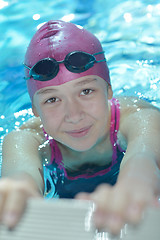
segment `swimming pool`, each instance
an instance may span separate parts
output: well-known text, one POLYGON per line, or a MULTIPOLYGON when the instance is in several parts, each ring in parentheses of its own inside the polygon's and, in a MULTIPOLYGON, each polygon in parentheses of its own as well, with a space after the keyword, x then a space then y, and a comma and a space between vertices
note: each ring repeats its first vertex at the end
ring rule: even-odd
POLYGON ((108 0, 76 0, 72 1, 64 0, 47 0, 33 0, 24 1, 16 0, 0 0, 0 15, 1 29, 0 50, 1 54, 0 73, 0 138, 3 139, 4 134, 16 128, 24 121, 32 116, 31 106, 24 79, 23 78, 23 58, 28 44, 37 27, 44 22, 50 19, 61 19, 79 24, 83 26, 95 34, 101 40, 106 56, 110 70, 111 80, 115 94, 128 95, 135 95, 148 100, 158 107, 160 107, 160 33, 160 0, 116 0, 112 1, 108 0))

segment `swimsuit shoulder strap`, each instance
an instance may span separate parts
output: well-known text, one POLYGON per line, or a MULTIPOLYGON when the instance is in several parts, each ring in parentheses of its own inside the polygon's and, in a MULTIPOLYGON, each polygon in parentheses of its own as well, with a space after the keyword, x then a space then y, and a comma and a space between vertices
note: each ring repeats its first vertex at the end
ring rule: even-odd
POLYGON ((49 163, 47 164, 48 166, 52 164, 53 162, 53 161, 59 165, 60 166, 62 165, 60 164, 62 160, 62 155, 60 150, 56 142, 53 138, 49 137, 49 136, 44 129, 43 127, 43 129, 44 135, 46 139, 49 143, 51 148, 51 158, 49 163))
POLYGON ((110 133, 110 139, 112 146, 113 150, 113 154, 112 156, 113 162, 115 162, 117 158, 117 147, 122 153, 122 150, 117 142, 117 134, 119 129, 120 115, 120 104, 118 99, 114 98, 113 97, 110 101, 111 105, 111 116, 110 133))

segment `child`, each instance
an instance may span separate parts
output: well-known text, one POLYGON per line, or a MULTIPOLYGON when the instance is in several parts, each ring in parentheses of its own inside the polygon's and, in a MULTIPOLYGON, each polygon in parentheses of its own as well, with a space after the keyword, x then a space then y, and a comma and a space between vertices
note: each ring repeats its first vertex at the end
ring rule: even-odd
POLYGON ((112 89, 107 65, 101 45, 97 38, 82 28, 71 23, 60 21, 49 21, 42 26, 33 37, 27 50, 24 63, 28 89, 32 103, 33 113, 37 118, 32 119, 26 123, 17 131, 13 131, 5 137, 3 148, 3 155, 2 178, 0 182, 0 211, 1 221, 11 227, 15 226, 24 209, 26 201, 29 197, 39 197, 44 194, 48 198, 58 197, 63 198, 73 198, 90 200, 94 201, 97 206, 94 219, 97 227, 107 229, 113 233, 118 233, 125 222, 137 223, 141 218, 144 208, 155 201, 160 193, 160 147, 160 112, 148 103, 132 97, 118 98, 113 98, 112 89))

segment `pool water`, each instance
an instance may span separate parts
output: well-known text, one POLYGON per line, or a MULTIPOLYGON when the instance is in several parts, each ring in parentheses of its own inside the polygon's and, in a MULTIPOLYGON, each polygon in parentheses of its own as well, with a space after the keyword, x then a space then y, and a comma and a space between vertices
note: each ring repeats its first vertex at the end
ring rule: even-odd
POLYGON ((25 121, 32 116, 31 105, 29 97, 27 92, 23 69, 23 59, 28 44, 37 27, 43 23, 51 19, 60 19, 82 25, 96 35, 100 40, 105 51, 108 64, 113 88, 115 95, 133 95, 146 99, 156 106, 160 107, 160 33, 160 0, 116 0, 112 1, 108 0, 76 0, 72 1, 64 0, 30 0, 26 1, 14 0, 0 0, 0 28, 1 32, 0 45, 0 82, 0 135, 1 141, 5 134, 16 128, 25 121))

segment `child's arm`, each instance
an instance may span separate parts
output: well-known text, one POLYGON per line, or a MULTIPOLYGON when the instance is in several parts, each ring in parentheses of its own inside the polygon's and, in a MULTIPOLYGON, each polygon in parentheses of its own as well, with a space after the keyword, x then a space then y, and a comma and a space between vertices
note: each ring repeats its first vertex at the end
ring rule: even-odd
POLYGON ((113 188, 106 184, 99 186, 93 194, 85 194, 79 195, 79 198, 93 200, 97 205, 97 210, 95 216, 95 221, 98 227, 103 228, 103 227, 107 228, 114 233, 118 233, 125 222, 137 223, 141 219, 144 208, 148 205, 153 203, 160 193, 160 117, 160 112, 153 108, 145 107, 132 112, 126 113, 122 117, 120 128, 121 133, 126 137, 128 145, 127 150, 122 162, 120 172, 117 183, 113 188))
POLYGON ((28 197, 37 197, 43 194, 44 185, 43 178, 42 161, 38 149, 43 140, 40 133, 31 129, 28 132, 27 127, 34 125, 36 129, 37 120, 32 121, 34 122, 30 121, 23 127, 24 130, 13 131, 6 136, 3 143, 3 156, 2 173, 2 177, 0 181, 0 220, 5 223, 10 227, 15 226, 21 215, 23 211, 28 197))

